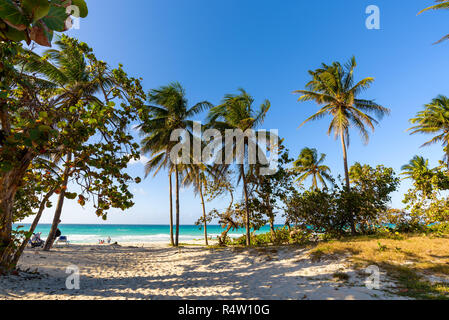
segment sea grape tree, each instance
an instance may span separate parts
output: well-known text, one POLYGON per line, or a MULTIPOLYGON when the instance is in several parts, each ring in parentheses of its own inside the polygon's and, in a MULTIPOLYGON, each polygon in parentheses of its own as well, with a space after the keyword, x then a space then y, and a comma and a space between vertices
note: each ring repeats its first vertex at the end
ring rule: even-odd
POLYGON ((44 46, 50 46, 55 32, 62 32, 68 30, 70 15, 74 12, 82 18, 86 17, 88 13, 87 6, 85 0, 0 0, 0 41, 9 42, 11 41, 16 42, 24 41, 29 44, 33 41, 38 44, 44 46))
MULTIPOLYGON (((139 145, 135 143, 129 132, 131 124, 147 114, 144 104, 145 98, 139 79, 131 78, 126 74, 121 65, 115 69, 110 69, 105 62, 98 60, 87 45, 67 37, 62 37, 61 41, 77 52, 81 52, 86 61, 85 67, 91 78, 99 82, 104 78, 108 77, 108 86, 100 86, 99 94, 95 95, 95 99, 85 99, 83 95, 74 98, 75 88, 56 82, 49 76, 38 77, 44 71, 35 63, 36 70, 31 72, 33 64, 25 68, 21 63, 37 58, 22 50, 15 50, 9 57, 8 63, 20 66, 20 68, 9 68, 8 86, 0 102, 0 121, 1 125, 0 158, 0 268, 8 270, 13 267, 14 247, 12 225, 14 213, 15 196, 25 183, 25 176, 37 157, 62 155, 63 162, 60 169, 64 171, 64 176, 78 182, 81 187, 78 193, 68 192, 66 180, 55 192, 71 198, 78 198, 79 204, 84 205, 89 198, 93 199, 98 215, 105 218, 110 207, 125 209, 133 205, 128 185, 133 179, 123 171, 127 166, 130 159, 139 157, 139 145)), ((49 59, 45 55, 42 60, 49 59)))

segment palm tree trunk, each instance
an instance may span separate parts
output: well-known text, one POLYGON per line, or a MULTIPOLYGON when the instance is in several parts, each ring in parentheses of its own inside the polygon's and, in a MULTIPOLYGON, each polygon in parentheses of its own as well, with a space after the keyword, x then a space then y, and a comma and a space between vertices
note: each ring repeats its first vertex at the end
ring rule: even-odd
MULTIPOLYGON (((350 191, 350 182, 348 165, 347 156, 347 152, 344 134, 343 130, 340 134, 343 153, 344 166, 345 176, 346 185, 347 191, 350 191)), ((356 235, 356 227, 354 221, 353 213, 351 211, 350 216, 351 231, 352 235, 356 235)))
POLYGON ((63 179, 61 191, 59 195, 58 201, 53 220, 51 229, 44 246, 44 251, 49 251, 52 247, 54 243, 58 226, 59 225, 66 192, 69 176, 70 171, 70 167, 68 163, 71 161, 72 155, 71 153, 68 153, 66 167, 63 174, 63 179))
POLYGON ((447 168, 449 173, 449 145, 447 146, 446 147, 446 151, 447 163, 447 168))
POLYGON ((267 214, 269 218, 269 219, 271 238, 273 242, 276 240, 276 235, 274 227, 274 216, 273 209, 270 203, 270 195, 267 195, 265 198, 265 205, 267 209, 267 214))
POLYGON ((248 195, 246 178, 244 169, 244 165, 241 165, 241 173, 242 177, 243 185, 245 200, 245 216, 246 236, 246 244, 247 246, 251 246, 250 229, 250 221, 249 206, 249 202, 248 195))
POLYGON ((208 238, 207 229, 206 212, 205 203, 203 194, 201 182, 200 183, 199 189, 202 205, 203 215, 204 225, 204 229, 205 245, 208 246, 208 238))
POLYGON ((169 210, 170 210, 169 214, 170 226, 170 240, 172 247, 174 244, 174 239, 173 220, 173 208, 172 189, 172 175, 170 171, 169 178, 169 190, 170 200, 169 202, 170 206, 169 210))
POLYGON ((179 176, 178 167, 179 166, 175 165, 175 178, 176 198, 176 227, 175 244, 176 248, 179 244, 179 222, 180 218, 179 205, 179 176))
POLYGON ((39 209, 30 227, 28 234, 23 241, 21 245, 16 252, 13 261, 12 265, 16 266, 23 252, 27 245, 39 222, 43 212, 49 199, 54 193, 55 189, 53 189, 47 193, 41 202, 40 205, 39 209))

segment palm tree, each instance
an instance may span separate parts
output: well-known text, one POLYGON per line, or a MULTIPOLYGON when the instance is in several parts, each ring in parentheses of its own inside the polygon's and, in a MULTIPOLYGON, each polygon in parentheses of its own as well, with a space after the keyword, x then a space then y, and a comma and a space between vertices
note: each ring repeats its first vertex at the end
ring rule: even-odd
MULTIPOLYGON (((178 247, 179 241, 179 221, 180 215, 179 200, 180 176, 183 165, 175 163, 177 159, 170 159, 170 153, 177 142, 171 141, 171 135, 174 130, 183 129, 187 131, 192 138, 193 122, 190 118, 213 106, 207 101, 200 102, 189 109, 184 88, 177 81, 166 86, 151 90, 149 94, 149 104, 148 109, 151 115, 148 120, 139 126, 141 134, 145 136, 141 143, 143 152, 151 154, 151 158, 146 167, 147 174, 154 169, 156 175, 161 168, 168 168, 169 172, 170 190, 170 199, 172 199, 171 192, 172 189, 171 178, 173 172, 175 176, 176 218, 176 230, 175 234, 174 245, 178 247)), ((171 230, 173 227, 172 208, 170 211, 171 230)))
MULTIPOLYGON (((318 112, 304 121, 301 126, 308 122, 320 119, 329 114, 332 118, 327 133, 329 135, 334 133, 335 138, 340 138, 343 152, 344 168, 346 184, 346 188, 350 190, 350 182, 347 155, 347 145, 349 145, 349 130, 351 126, 357 128, 365 144, 369 142, 369 134, 366 126, 374 131, 374 125, 379 122, 367 113, 374 113, 380 120, 384 115, 389 114, 390 110, 376 103, 372 100, 359 99, 357 96, 369 87, 374 82, 374 78, 368 77, 356 83, 354 80, 354 71, 357 65, 355 57, 352 57, 350 61, 343 66, 339 62, 335 62, 330 65, 323 64, 322 68, 309 72, 313 79, 306 85, 306 90, 298 90, 293 93, 302 94, 299 100, 300 102, 313 101, 319 105, 323 105, 318 112)), ((355 225, 352 222, 352 234, 356 233, 355 225)))
POLYGON ((400 174, 404 176, 404 179, 415 179, 418 175, 422 175, 424 173, 431 173, 433 170, 429 168, 429 160, 421 156, 414 156, 412 160, 410 160, 408 164, 404 165, 401 169, 403 172, 400 174))
POLYGON ((316 149, 304 148, 301 152, 298 159, 293 164, 293 171, 300 175, 297 181, 302 184, 307 178, 312 177, 312 189, 319 190, 318 185, 318 180, 325 189, 327 188, 326 180, 332 184, 332 179, 330 175, 330 168, 327 166, 322 164, 326 158, 326 154, 321 154, 318 159, 318 153, 316 149))
MULTIPOLYGON (((209 123, 214 127, 224 132, 226 130, 240 130, 243 132, 256 129, 261 124, 262 124, 271 105, 267 99, 256 111, 254 105, 254 98, 249 95, 244 89, 238 89, 239 94, 226 94, 223 100, 222 104, 211 109, 208 116, 209 123)), ((259 147, 256 141, 250 141, 247 136, 243 141, 243 148, 239 148, 234 142, 232 153, 228 153, 226 149, 226 156, 232 156, 233 160, 237 161, 239 169, 239 177, 238 182, 242 181, 245 201, 245 214, 246 242, 247 246, 251 246, 250 231, 250 223, 249 198, 247 184, 245 163, 247 163, 248 151, 249 144, 253 143, 257 149, 259 147)))
POLYGON ((425 198, 433 192, 434 188, 432 181, 438 171, 434 168, 429 168, 429 161, 420 156, 415 156, 410 162, 402 167, 404 179, 411 179, 414 183, 414 187, 422 192, 425 198))
MULTIPOLYGON (((449 0, 436 0, 437 4, 434 5, 426 8, 422 10, 418 13, 418 15, 424 12, 431 10, 436 10, 449 9, 449 0)), ((434 44, 438 44, 448 39, 449 39, 449 35, 446 35, 441 39, 434 44)))
POLYGON ((439 95, 437 98, 433 99, 431 103, 426 105, 424 110, 419 112, 416 117, 410 120, 410 121, 414 126, 407 130, 412 134, 421 133, 435 135, 432 139, 422 145, 424 146, 428 146, 435 143, 442 143, 445 154, 445 158, 447 162, 448 169, 449 171, 449 98, 443 95, 439 95))
POLYGON ((26 51, 29 57, 23 61, 24 70, 34 74, 39 74, 52 83, 56 84, 55 94, 59 103, 70 106, 74 105, 81 101, 85 103, 102 102, 97 98, 96 94, 108 90, 113 84, 113 79, 108 75, 106 66, 102 69, 93 70, 88 64, 86 60, 85 53, 80 49, 73 46, 65 35, 55 42, 59 49, 51 49, 44 52, 45 60, 37 54, 31 51, 26 51))

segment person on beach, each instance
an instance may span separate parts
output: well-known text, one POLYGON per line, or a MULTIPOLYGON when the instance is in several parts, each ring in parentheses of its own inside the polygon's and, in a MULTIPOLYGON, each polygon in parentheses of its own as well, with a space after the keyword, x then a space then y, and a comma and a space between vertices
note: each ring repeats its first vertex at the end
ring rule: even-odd
POLYGON ((37 233, 35 233, 32 238, 30 242, 32 248, 39 247, 43 246, 44 242, 40 237, 41 236, 41 232, 37 233))
MULTIPOLYGON (((55 234, 55 240, 57 240, 61 235, 62 234, 60 230, 59 229, 58 227, 55 234)), ((59 220, 58 225, 61 223, 61 220, 59 220)))

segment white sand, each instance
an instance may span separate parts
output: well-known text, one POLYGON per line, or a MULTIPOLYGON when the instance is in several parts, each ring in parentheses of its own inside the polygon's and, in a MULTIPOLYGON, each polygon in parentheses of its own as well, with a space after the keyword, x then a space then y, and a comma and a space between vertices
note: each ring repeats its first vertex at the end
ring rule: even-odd
POLYGON ((153 243, 119 247, 92 245, 71 245, 57 248, 48 253, 27 249, 19 265, 22 270, 30 268, 33 272, 37 267, 39 274, 22 273, 18 276, 0 277, 0 299, 295 299, 299 300, 306 299, 320 300, 329 299, 395 299, 399 297, 387 293, 393 284, 382 276, 381 281, 381 290, 368 290, 364 283, 367 275, 352 270, 345 260, 313 262, 305 249, 290 247, 259 249, 207 249, 197 246, 184 247, 179 249, 171 248, 164 244, 153 243), (80 271, 80 290, 66 290, 66 268, 71 265, 77 265, 80 271), (349 281, 340 281, 333 278, 334 272, 342 272, 349 275, 349 281))

